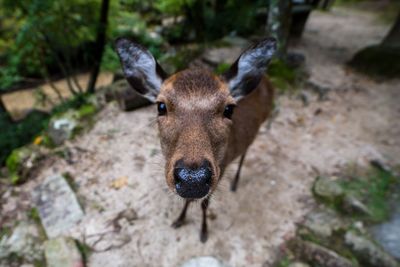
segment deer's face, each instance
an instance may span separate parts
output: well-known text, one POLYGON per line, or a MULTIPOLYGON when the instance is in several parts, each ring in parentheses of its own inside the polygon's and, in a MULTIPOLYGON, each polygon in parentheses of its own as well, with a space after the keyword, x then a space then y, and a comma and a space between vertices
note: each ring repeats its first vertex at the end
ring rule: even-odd
POLYGON ((237 101, 256 88, 275 49, 275 41, 271 39, 266 39, 245 51, 232 66, 230 70, 223 76, 219 77, 206 70, 196 69, 189 69, 178 73, 168 78, 152 56, 146 49, 126 39, 118 39, 116 43, 118 53, 122 63, 125 75, 132 87, 144 96, 157 104, 158 113, 157 118, 159 128, 162 150, 166 160, 165 171, 167 184, 175 192, 183 198, 196 199, 208 196, 216 187, 221 175, 221 169, 229 142, 231 130, 234 125, 232 117, 237 101))

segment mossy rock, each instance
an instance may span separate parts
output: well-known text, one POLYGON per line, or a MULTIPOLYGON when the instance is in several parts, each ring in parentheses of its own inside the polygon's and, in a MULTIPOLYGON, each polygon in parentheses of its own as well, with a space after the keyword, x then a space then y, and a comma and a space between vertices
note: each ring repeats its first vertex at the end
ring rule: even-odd
POLYGON ((12 184, 19 184, 24 182, 28 179, 30 175, 37 165, 38 162, 43 158, 44 154, 42 150, 38 147, 33 145, 29 145, 13 150, 9 156, 6 161, 6 166, 8 170, 12 184))
POLYGON ((400 78, 400 46, 389 46, 375 45, 363 49, 355 54, 353 58, 348 64, 355 69, 368 75, 371 75, 376 77, 395 78, 400 78))

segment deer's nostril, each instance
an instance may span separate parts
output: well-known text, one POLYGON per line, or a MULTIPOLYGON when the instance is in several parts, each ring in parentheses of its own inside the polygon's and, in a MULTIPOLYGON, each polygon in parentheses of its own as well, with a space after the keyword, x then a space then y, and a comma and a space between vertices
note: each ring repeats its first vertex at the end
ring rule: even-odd
POLYGON ((212 180, 212 171, 210 167, 212 165, 207 161, 203 161, 200 167, 196 168, 192 168, 186 167, 182 160, 181 160, 176 163, 174 171, 174 178, 176 190, 179 195, 185 198, 199 198, 204 197, 208 193, 211 186, 212 180))

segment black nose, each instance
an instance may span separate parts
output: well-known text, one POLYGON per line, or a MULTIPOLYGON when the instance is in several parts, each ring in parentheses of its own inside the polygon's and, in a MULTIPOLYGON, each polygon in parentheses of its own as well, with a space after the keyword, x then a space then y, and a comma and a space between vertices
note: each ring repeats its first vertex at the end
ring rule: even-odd
POLYGON ((207 195, 210 189, 211 185, 212 173, 210 161, 204 160, 199 167, 189 167, 185 165, 183 160, 178 160, 175 165, 174 174, 175 184, 176 190, 179 195, 184 198, 191 198, 189 199, 201 198, 207 195))

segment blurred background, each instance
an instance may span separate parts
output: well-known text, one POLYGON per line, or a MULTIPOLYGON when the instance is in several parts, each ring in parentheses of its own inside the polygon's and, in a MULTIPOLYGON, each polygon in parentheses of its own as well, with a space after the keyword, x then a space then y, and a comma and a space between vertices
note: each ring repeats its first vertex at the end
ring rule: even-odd
POLYGON ((89 266, 178 266, 191 258, 196 265, 203 260, 209 266, 262 266, 399 266, 400 252, 400 211, 392 207, 398 205, 400 124, 400 2, 396 0, 153 0, 149 1, 127 0, 0 0, 0 266, 75 266, 73 261, 89 266), (211 212, 212 223, 211 238, 203 247, 198 240, 196 218, 181 232, 169 229, 170 221, 178 214, 181 203, 167 192, 162 169, 163 163, 159 148, 152 107, 148 101, 135 93, 125 80, 112 42, 120 36, 129 37, 148 48, 169 75, 191 66, 205 68, 222 75, 247 46, 268 35, 278 39, 278 53, 268 68, 268 74, 278 93, 273 118, 263 127, 245 166, 243 191, 234 196, 223 188, 211 212), (60 253, 70 253, 73 263, 60 264, 60 253), (358 251, 354 242, 366 237, 363 250, 358 251), (264 182, 249 182, 253 176, 267 176, 264 182), (317 260, 333 254, 335 264, 317 260), (71 203, 71 210, 62 210, 66 202, 71 203), (209 259, 195 259, 204 255, 216 256, 209 259), (261 199, 254 195, 253 191, 260 191, 261 199), (74 238, 58 240, 58 236, 66 236, 74 238), (324 231, 314 225, 327 225, 324 231), (299 227, 295 226, 301 221, 308 222, 299 227), (289 265, 300 260, 302 265, 289 265), (152 183, 157 185, 153 193, 152 183))

